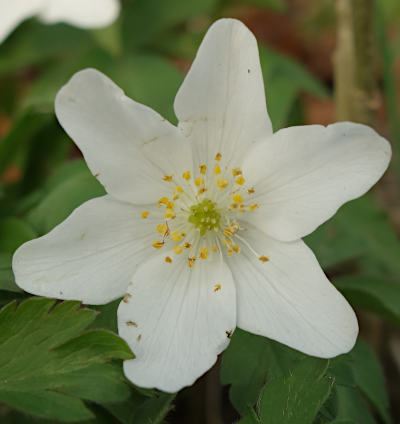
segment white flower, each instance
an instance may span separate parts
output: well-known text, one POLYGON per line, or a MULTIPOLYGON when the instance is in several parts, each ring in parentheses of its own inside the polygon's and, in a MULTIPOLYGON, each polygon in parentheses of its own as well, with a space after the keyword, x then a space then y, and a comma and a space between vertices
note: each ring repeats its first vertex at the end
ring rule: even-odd
POLYGON ((110 25, 118 16, 120 7, 118 0, 0 0, 0 43, 24 20, 37 15, 44 23, 55 23, 61 21, 69 23, 73 25, 85 28, 95 28, 110 25))
POLYGON ((241 22, 224 18, 215 23, 204 38, 195 60, 175 99, 175 111, 180 122, 177 128, 150 109, 129 99, 112 81, 96 70, 89 69, 76 73, 56 98, 56 113, 61 124, 81 149, 91 171, 103 184, 109 194, 89 201, 78 208, 61 224, 45 236, 25 244, 16 252, 13 264, 17 283, 26 291, 44 296, 79 300, 91 304, 106 303, 125 295, 118 310, 119 332, 135 353, 136 359, 125 362, 124 369, 128 378, 137 385, 172 392, 191 384, 215 362, 217 355, 225 349, 236 326, 253 333, 269 337, 311 355, 330 357, 349 351, 354 345, 358 331, 357 319, 349 304, 327 279, 313 254, 301 239, 333 215, 342 204, 363 194, 380 178, 388 165, 391 153, 390 144, 370 128, 359 124, 339 123, 326 127, 313 125, 287 128, 273 134, 267 111, 256 40, 241 22))

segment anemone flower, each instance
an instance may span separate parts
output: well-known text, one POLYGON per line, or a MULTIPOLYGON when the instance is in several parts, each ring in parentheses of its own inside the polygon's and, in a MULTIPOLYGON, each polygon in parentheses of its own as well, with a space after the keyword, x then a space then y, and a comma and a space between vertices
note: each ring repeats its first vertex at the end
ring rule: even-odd
POLYGON ((92 173, 104 186, 108 194, 88 201, 78 208, 62 223, 45 236, 22 245, 15 254, 13 264, 17 284, 28 292, 43 296, 78 300, 90 304, 103 304, 124 296, 118 310, 119 332, 137 357, 124 363, 125 374, 135 385, 172 392, 191 384, 215 363, 218 354, 226 348, 236 327, 271 338, 307 354, 327 358, 347 352, 353 347, 358 333, 357 319, 350 305, 328 280, 311 251, 301 239, 333 215, 342 204, 363 194, 381 177, 389 163, 391 152, 389 143, 368 126, 346 122, 325 127, 317 125, 292 127, 273 132, 267 111, 256 40, 250 31, 236 19, 222 19, 213 24, 205 36, 192 66, 177 94, 174 106, 180 124, 173 126, 153 110, 126 97, 121 89, 99 71, 88 69, 79 72, 61 89, 56 98, 56 113, 59 121, 81 150, 92 173))

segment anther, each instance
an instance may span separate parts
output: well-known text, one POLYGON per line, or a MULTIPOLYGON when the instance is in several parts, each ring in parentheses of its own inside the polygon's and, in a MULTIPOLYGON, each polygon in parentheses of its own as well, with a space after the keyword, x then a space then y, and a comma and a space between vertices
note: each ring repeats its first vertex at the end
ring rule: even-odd
POLYGON ((144 219, 145 219, 149 216, 150 212, 148 211, 144 211, 141 213, 141 217, 144 219))

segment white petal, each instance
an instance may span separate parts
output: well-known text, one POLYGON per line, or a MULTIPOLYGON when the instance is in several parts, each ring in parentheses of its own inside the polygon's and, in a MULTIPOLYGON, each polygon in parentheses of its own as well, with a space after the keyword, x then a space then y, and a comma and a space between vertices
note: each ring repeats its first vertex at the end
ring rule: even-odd
POLYGON ((264 88, 256 39, 243 23, 233 19, 221 19, 210 27, 199 49, 191 68, 177 94, 174 105, 176 114, 180 122, 179 125, 192 142, 200 160, 206 163, 213 161, 216 153, 220 152, 225 159, 235 166, 241 163, 242 156, 257 138, 272 134, 272 129, 266 108, 264 88))
POLYGON ((233 274, 237 292, 238 317, 237 326, 249 332, 268 337, 310 355, 327 358, 335 356, 349 351, 355 343, 358 331, 357 319, 352 309, 344 298, 327 279, 310 249, 300 240, 292 242, 281 242, 268 237, 252 228, 246 232, 246 240, 261 254, 270 258, 265 264, 243 247, 242 252, 230 260, 229 265, 233 274))
POLYGON ((254 185, 255 193, 251 199, 261 207, 245 218, 260 228, 267 234, 284 241, 296 240, 310 233, 336 213, 337 209, 346 202, 362 195, 376 183, 388 166, 391 154, 390 144, 369 127, 359 124, 344 122, 325 127, 317 125, 287 128, 277 132, 265 143, 260 143, 255 146, 246 158, 243 165, 243 171, 249 185, 254 185))
POLYGON ((61 21, 85 28, 95 28, 109 25, 119 16, 120 6, 118 0, 49 0, 43 8, 40 14, 40 19, 47 23, 53 23, 61 21))
POLYGON ((228 346, 230 334, 236 326, 236 310, 235 289, 229 269, 221 260, 198 260, 194 268, 189 268, 183 255, 174 257, 172 252, 173 263, 165 263, 165 253, 152 258, 138 269, 128 290, 128 294, 120 305, 118 312, 119 333, 128 343, 137 358, 124 362, 124 370, 128 379, 138 386, 149 388, 154 387, 167 392, 175 392, 191 384, 214 364, 218 354, 228 346), (220 290, 214 291, 217 284, 221 285, 220 290))
POLYGON ((190 146, 184 139, 179 130, 164 119, 153 110, 126 97, 121 89, 102 73, 93 69, 86 69, 75 74, 67 84, 59 92, 56 99, 56 114, 61 124, 81 150, 91 171, 95 174, 112 196, 124 201, 142 204, 155 202, 169 190, 161 177, 172 174, 179 175, 191 166, 191 155, 190 146))
POLYGON ((7 37, 9 33, 23 21, 28 18, 34 16, 41 8, 43 4, 46 0, 0 0, 0 43, 7 37))
POLYGON ((141 208, 114 200, 109 195, 90 200, 79 207, 63 222, 46 235, 40 238, 23 244, 16 252, 13 259, 13 267, 17 284, 26 291, 37 295, 65 299, 78 300, 91 304, 103 304, 122 296, 125 292, 135 268, 155 250, 151 246, 154 236, 154 228, 159 219, 152 219, 152 212, 147 219, 141 218, 141 208))

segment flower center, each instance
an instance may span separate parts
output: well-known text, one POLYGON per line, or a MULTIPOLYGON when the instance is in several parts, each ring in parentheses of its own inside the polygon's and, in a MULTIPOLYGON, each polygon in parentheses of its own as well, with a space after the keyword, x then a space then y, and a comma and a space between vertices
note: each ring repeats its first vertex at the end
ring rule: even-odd
MULTIPOLYGON (((193 176, 189 170, 180 175, 164 175, 162 179, 170 186, 170 195, 161 197, 158 201, 158 211, 154 212, 160 220, 155 229, 160 237, 151 245, 156 249, 161 249, 165 247, 171 252, 171 256, 166 256, 165 260, 168 264, 173 262, 172 256, 186 254, 188 267, 193 268, 197 260, 204 260, 213 254, 225 255, 230 258, 245 248, 258 257, 261 262, 266 263, 269 258, 256 252, 244 237, 244 228, 239 219, 246 213, 252 213, 260 207, 250 200, 255 191, 253 187, 247 187, 245 179, 240 168, 221 167, 222 154, 218 153, 213 166, 209 167, 205 164, 199 165, 198 175, 193 176)), ((149 210, 141 213, 142 219, 147 219, 150 214, 149 210)))
POLYGON ((192 223, 195 228, 199 229, 201 237, 208 231, 218 231, 220 227, 221 216, 220 212, 218 212, 216 203, 211 200, 207 198, 199 203, 191 206, 190 209, 190 214, 188 218, 188 222, 192 223))

